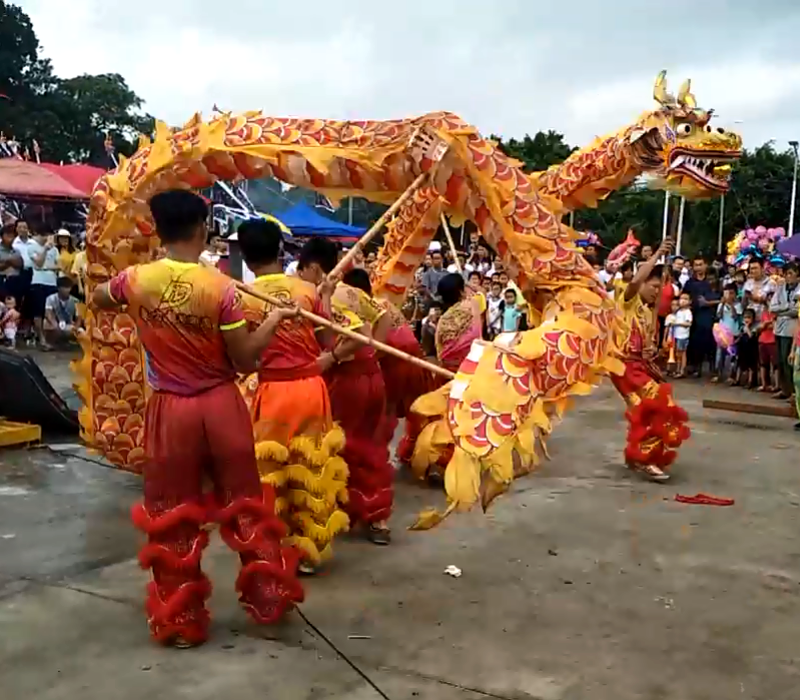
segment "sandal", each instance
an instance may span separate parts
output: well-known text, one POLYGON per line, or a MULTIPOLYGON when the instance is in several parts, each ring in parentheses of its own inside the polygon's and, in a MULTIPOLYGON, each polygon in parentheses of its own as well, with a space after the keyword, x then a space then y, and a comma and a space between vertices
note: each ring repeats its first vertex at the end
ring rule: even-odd
POLYGON ((381 546, 385 546, 391 544, 391 532, 389 528, 377 526, 377 525, 372 524, 368 526, 367 533, 367 539, 374 544, 381 546))

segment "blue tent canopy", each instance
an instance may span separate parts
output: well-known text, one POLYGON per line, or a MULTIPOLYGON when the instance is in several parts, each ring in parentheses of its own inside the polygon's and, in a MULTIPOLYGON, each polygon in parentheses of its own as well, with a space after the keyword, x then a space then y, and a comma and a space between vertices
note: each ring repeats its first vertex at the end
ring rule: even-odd
POLYGON ((295 236, 321 236, 338 237, 359 238, 365 233, 366 229, 341 223, 320 214, 313 208, 304 202, 300 202, 286 211, 273 213, 277 218, 290 229, 295 236))

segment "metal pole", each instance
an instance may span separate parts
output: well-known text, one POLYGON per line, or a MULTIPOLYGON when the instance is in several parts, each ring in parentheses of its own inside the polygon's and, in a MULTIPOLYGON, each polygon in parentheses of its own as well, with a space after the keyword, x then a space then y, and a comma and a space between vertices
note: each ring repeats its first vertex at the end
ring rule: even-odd
POLYGON ((348 225, 352 226, 353 218, 353 198, 349 196, 348 201, 348 225))
POLYGON ((666 239, 668 234, 669 210, 670 191, 665 191, 664 210, 663 214, 662 235, 662 240, 666 239))
POLYGON ((574 228, 574 211, 570 211, 569 216, 569 224, 570 228, 574 228))
POLYGON ((720 221, 719 219, 718 237, 717 254, 721 255, 723 251, 723 240, 724 218, 725 196, 726 195, 722 195, 720 199, 720 215, 719 213, 720 221))
POLYGON ((679 214, 678 219, 678 225, 676 247, 676 254, 680 255, 681 253, 682 236, 683 228, 684 217, 685 203, 685 197, 682 196, 680 202, 679 214))
POLYGON ((792 184, 791 198, 788 235, 792 236, 794 233, 795 207, 796 203, 798 166, 798 141, 791 141, 790 144, 793 149, 795 158, 794 159, 793 179, 792 184))

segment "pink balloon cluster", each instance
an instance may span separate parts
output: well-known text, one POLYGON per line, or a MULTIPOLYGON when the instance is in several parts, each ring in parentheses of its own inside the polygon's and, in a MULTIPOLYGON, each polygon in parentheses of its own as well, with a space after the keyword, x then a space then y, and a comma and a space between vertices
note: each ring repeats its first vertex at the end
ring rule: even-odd
POLYGON ((754 228, 750 228, 739 231, 733 239, 728 243, 728 263, 737 266, 746 266, 753 257, 763 260, 767 267, 771 269, 775 265, 781 265, 785 262, 776 250, 776 243, 785 237, 786 233, 784 227, 767 227, 760 225, 754 228))

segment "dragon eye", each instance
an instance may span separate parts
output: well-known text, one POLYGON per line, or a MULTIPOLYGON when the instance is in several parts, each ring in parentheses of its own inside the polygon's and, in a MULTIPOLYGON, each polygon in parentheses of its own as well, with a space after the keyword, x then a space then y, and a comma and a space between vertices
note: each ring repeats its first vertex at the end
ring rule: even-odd
POLYGON ((712 133, 714 132, 714 128, 710 125, 707 124, 704 128, 707 133, 712 133))
POLYGON ((686 136, 690 134, 692 130, 691 124, 685 122, 677 125, 675 130, 678 135, 682 136, 686 136))

